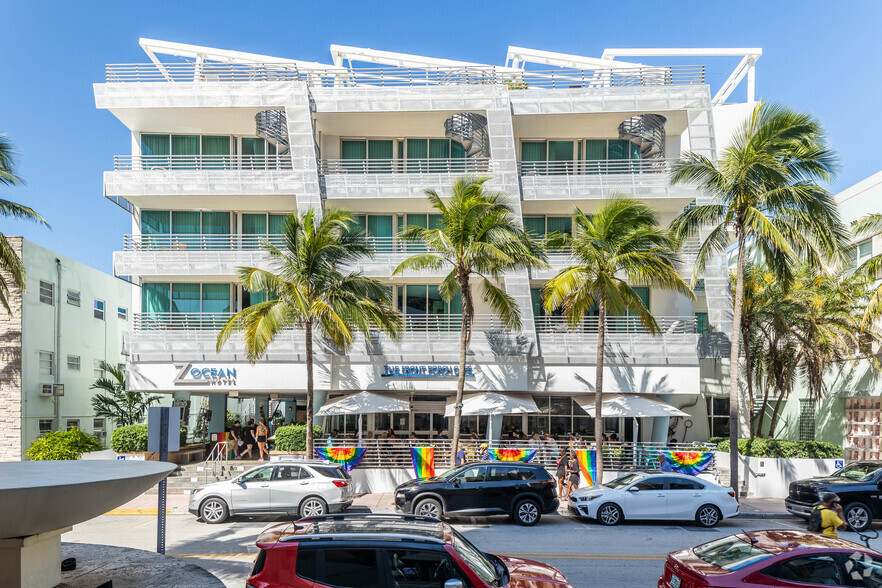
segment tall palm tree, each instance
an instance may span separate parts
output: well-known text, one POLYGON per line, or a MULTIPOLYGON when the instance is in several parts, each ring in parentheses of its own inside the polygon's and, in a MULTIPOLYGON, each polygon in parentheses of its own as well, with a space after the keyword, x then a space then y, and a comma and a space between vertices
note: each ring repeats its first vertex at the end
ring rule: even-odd
POLYGON ((401 331, 401 319, 391 307, 389 290, 380 282, 357 273, 343 273, 343 267, 372 256, 372 252, 362 232, 350 230, 355 223, 349 212, 338 209, 329 209, 321 216, 311 209, 300 216, 287 214, 282 248, 267 242, 263 244, 271 269, 265 270, 241 266, 238 271, 239 282, 251 293, 266 292, 268 299, 243 309, 228 320, 218 335, 217 350, 221 349, 233 333, 242 333, 248 360, 257 362, 280 333, 292 327, 302 327, 305 333, 307 380, 306 431, 306 455, 314 454, 313 423, 314 364, 313 343, 315 333, 344 351, 352 345, 355 332, 367 333, 376 328, 396 338, 401 331))
POLYGON ((607 317, 633 313, 649 333, 660 334, 660 329, 654 317, 631 284, 644 284, 656 288, 674 290, 694 299, 693 292, 677 271, 679 243, 672 233, 659 225, 654 211, 642 201, 629 197, 620 197, 604 203, 592 219, 578 208, 574 209, 574 234, 555 237, 548 242, 550 247, 570 246, 578 264, 563 270, 547 282, 543 290, 543 301, 546 311, 551 312, 561 309, 571 326, 577 326, 584 317, 596 309, 598 322, 595 379, 595 440, 597 451, 597 479, 602 480, 603 469, 602 450, 602 403, 604 354, 607 317))
POLYGON ((684 211, 672 221, 671 227, 681 239, 693 235, 704 229, 709 231, 700 247, 693 274, 693 280, 702 274, 709 258, 726 250, 732 232, 737 244, 737 260, 730 358, 730 450, 731 486, 738 492, 738 469, 737 446, 739 423, 738 394, 741 319, 744 287, 744 265, 748 245, 756 248, 767 265, 787 282, 792 276, 792 267, 796 258, 804 258, 819 266, 824 256, 837 258, 846 239, 846 231, 839 217, 835 201, 818 182, 831 180, 836 166, 836 156, 827 145, 820 123, 811 115, 796 112, 780 105, 759 103, 737 131, 717 162, 695 153, 687 153, 674 165, 672 184, 691 183, 714 199, 714 203, 697 205, 684 211))
POLYGON ((513 329, 520 329, 520 312, 515 301, 498 283, 506 271, 540 266, 547 267, 541 247, 528 236, 511 208, 504 203, 504 195, 484 190, 484 185, 489 178, 467 178, 456 179, 447 203, 434 189, 425 191, 430 202, 441 217, 440 228, 405 227, 400 236, 404 241, 419 242, 425 245, 428 252, 414 255, 403 261, 393 272, 393 276, 409 270, 450 268, 438 288, 442 298, 449 302, 460 292, 462 302, 459 365, 454 417, 451 465, 455 465, 455 458, 461 435, 462 403, 466 369, 466 354, 471 341, 474 318, 474 294, 472 288, 473 280, 481 282, 481 298, 502 320, 505 325, 513 329))
MULTIPOLYGON (((9 304, 9 286, 6 279, 6 273, 10 276, 16 286, 22 290, 26 289, 26 277, 24 265, 5 235, 0 232, 0 304, 5 308, 7 312, 11 312, 9 304)), ((0 186, 13 186, 25 183, 15 172, 15 157, 17 150, 8 135, 0 134, 0 186)), ((39 223, 49 227, 48 223, 36 212, 29 207, 4 199, 0 199, 0 216, 10 218, 27 220, 39 223)))
POLYGON ((160 396, 156 395, 149 396, 139 391, 127 390, 125 372, 105 361, 100 361, 100 369, 107 374, 96 380, 90 389, 102 390, 105 392, 94 395, 91 402, 96 417, 110 418, 118 426, 126 426, 140 423, 144 420, 148 407, 160 400, 160 396))

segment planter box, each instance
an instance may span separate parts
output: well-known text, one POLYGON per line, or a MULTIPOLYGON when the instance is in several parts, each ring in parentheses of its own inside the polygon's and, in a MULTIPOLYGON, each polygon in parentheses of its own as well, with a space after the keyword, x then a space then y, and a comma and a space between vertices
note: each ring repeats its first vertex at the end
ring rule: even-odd
MULTIPOLYGON (((843 458, 833 459, 769 458, 739 456, 739 476, 742 488, 746 488, 748 496, 762 498, 784 498, 788 496, 790 483, 802 479, 829 475, 844 464, 843 458)), ((716 464, 724 478, 729 478, 729 465, 730 453, 716 452, 716 464)))
MULTIPOLYGON (((183 446, 180 451, 169 452, 167 463, 173 463, 179 465, 186 465, 193 462, 205 460, 206 450, 204 445, 183 446)), ((122 453, 117 455, 117 460, 138 461, 159 461, 159 456, 158 452, 138 452, 134 453, 122 453)))

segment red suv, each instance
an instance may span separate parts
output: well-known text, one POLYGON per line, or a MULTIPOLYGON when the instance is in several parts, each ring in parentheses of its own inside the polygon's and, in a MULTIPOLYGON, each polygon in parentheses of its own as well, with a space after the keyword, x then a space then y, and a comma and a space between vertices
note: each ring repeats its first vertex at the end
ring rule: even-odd
POLYGON ((408 515, 360 514, 339 514, 305 518, 293 523, 284 523, 268 527, 255 542, 260 549, 247 584, 248 588, 393 588, 398 587, 425 588, 573 588, 566 578, 556 569, 540 562, 483 553, 449 525, 433 518, 408 515))

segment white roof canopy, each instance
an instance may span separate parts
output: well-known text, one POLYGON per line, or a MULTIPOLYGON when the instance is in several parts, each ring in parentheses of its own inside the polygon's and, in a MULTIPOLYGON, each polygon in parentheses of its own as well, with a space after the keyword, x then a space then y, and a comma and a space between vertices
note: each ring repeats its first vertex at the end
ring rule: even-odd
MULTIPOLYGON (((619 395, 603 400, 602 413, 604 418, 627 417, 679 417, 688 416, 688 414, 667 403, 643 395, 619 395)), ((582 396, 574 399, 592 418, 595 413, 595 400, 593 396, 582 396)))
POLYGON ((410 407, 407 401, 397 399, 366 391, 363 391, 341 398, 323 406, 316 414, 316 416, 330 416, 375 413, 408 412, 410 407))
MULTIPOLYGON (((483 415, 499 415, 512 414, 539 413, 540 410, 529 394, 505 394, 492 392, 472 394, 464 396, 462 414, 466 416, 483 415)), ((455 399, 450 397, 445 409, 444 417, 453 417, 455 412, 455 399)))

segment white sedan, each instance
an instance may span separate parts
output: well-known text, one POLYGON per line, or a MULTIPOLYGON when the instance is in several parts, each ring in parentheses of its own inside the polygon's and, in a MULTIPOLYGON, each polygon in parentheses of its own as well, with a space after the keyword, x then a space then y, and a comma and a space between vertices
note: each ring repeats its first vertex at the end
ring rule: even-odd
POLYGON ((585 518, 592 518, 605 525, 615 525, 626 519, 631 520, 693 520, 703 527, 714 527, 721 519, 737 516, 738 506, 733 490, 692 476, 676 473, 632 473, 620 477, 604 485, 575 490, 569 496, 568 509, 585 518))

